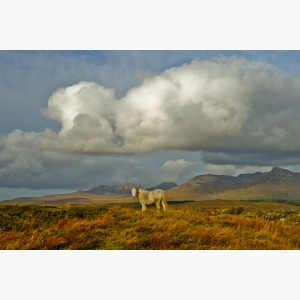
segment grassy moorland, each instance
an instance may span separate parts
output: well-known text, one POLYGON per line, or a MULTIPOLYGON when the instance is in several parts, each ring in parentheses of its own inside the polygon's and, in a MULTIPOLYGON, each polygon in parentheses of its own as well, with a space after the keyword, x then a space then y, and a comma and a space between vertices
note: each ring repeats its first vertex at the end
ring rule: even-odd
POLYGON ((0 249, 143 249, 205 249, 209 250, 216 249, 300 249, 300 212, 296 206, 277 203, 254 203, 239 201, 219 201, 208 202, 195 203, 195 202, 171 204, 168 211, 157 213, 155 207, 149 207, 148 211, 142 212, 138 203, 129 204, 69 206, 71 205, 57 206, 19 205, 0 205, 0 249))

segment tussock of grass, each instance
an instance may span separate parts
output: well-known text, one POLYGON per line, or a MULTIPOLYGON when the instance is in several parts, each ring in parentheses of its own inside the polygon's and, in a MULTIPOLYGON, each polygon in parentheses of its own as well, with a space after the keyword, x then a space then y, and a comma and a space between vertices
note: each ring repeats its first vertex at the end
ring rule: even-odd
POLYGON ((47 207, 32 205, 2 205, 0 209, 0 249, 162 249, 176 249, 180 250, 193 249, 300 249, 300 215, 297 211, 292 214, 287 214, 276 212, 250 212, 241 207, 222 209, 213 208, 193 209, 181 207, 170 208, 167 212, 156 212, 154 207, 145 212, 129 207, 119 205, 85 206, 72 207, 67 205, 59 207, 47 207))

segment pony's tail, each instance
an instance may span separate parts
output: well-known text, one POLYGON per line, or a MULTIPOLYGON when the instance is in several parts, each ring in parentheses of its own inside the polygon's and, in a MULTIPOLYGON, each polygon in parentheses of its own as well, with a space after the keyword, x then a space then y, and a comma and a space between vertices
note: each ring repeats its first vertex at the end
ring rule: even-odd
POLYGON ((168 206, 166 199, 165 193, 163 191, 162 199, 162 203, 164 210, 167 210, 168 206))

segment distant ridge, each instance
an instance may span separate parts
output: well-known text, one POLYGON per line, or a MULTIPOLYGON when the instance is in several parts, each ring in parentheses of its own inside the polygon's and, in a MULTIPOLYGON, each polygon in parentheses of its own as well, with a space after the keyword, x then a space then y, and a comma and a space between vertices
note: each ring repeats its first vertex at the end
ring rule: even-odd
POLYGON ((86 192, 91 194, 104 195, 117 195, 130 196, 131 194, 131 188, 136 184, 130 183, 123 183, 116 185, 112 186, 104 185, 95 186, 87 190, 86 192))
POLYGON ((258 172, 251 174, 241 174, 236 177, 225 175, 200 175, 193 178, 181 185, 173 188, 166 192, 167 194, 167 198, 171 199, 212 200, 216 199, 231 200, 280 200, 300 200, 300 173, 294 172, 276 167, 275 167, 269 172, 264 173, 258 172))
MULTIPOLYGON (((85 191, 87 193, 101 195, 110 195, 127 196, 131 196, 131 188, 137 184, 131 183, 120 183, 122 184, 113 185, 115 186, 101 185, 95 186, 85 191)), ((166 190, 177 186, 177 184, 172 182, 164 182, 154 187, 145 188, 147 189, 145 190, 151 191, 155 189, 159 189, 166 190)))
POLYGON ((174 187, 179 186, 175 183, 171 182, 165 182, 163 183, 162 183, 156 186, 148 188, 146 188, 146 190, 151 191, 155 189, 168 190, 174 187))
POLYGON ((249 178, 257 176, 263 174, 262 172, 257 172, 255 173, 250 173, 240 174, 236 177, 239 178, 249 178))

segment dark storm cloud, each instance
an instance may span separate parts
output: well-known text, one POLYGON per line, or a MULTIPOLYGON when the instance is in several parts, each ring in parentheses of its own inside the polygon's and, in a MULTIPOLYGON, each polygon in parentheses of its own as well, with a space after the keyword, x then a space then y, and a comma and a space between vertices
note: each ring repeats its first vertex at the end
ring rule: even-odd
POLYGON ((151 184, 153 180, 151 172, 145 168, 137 161, 131 158, 117 157, 76 157, 76 156, 57 159, 53 159, 43 156, 33 158, 28 155, 17 156, 14 161, 1 168, 0 176, 1 180, 1 186, 12 188, 45 189, 50 189, 55 187, 57 189, 86 189, 94 185, 105 184, 113 185, 117 183, 126 182, 133 182, 137 184, 151 184))
POLYGON ((222 152, 220 153, 206 152, 202 152, 201 156, 203 162, 208 164, 223 165, 228 165, 243 166, 247 165, 254 166, 279 166, 296 165, 300 165, 300 152, 285 152, 287 153, 281 152, 279 153, 270 151, 265 153, 253 153, 255 154, 247 153, 246 154, 240 153, 226 153, 222 152))

